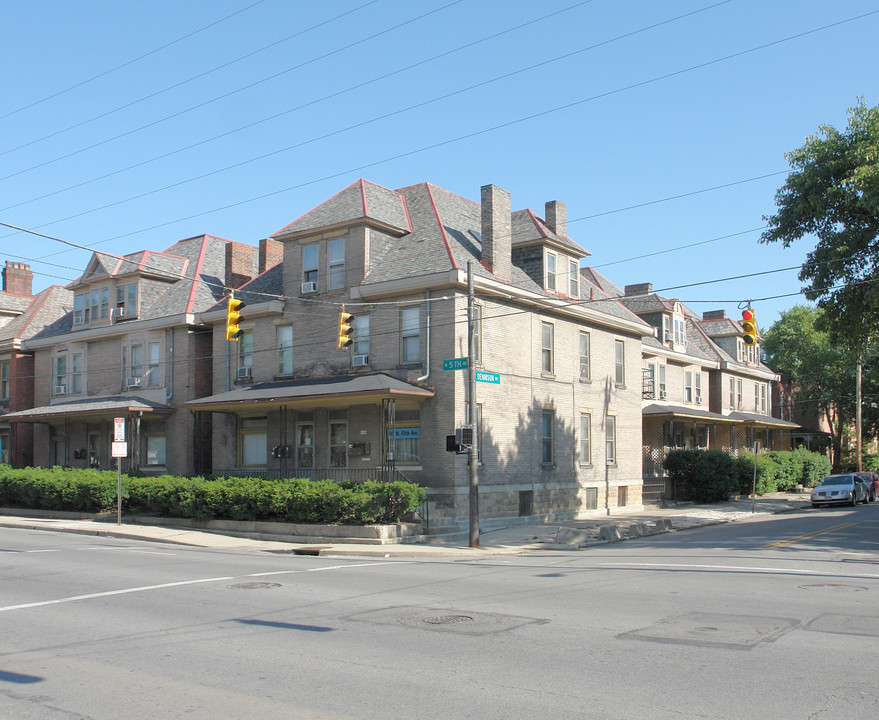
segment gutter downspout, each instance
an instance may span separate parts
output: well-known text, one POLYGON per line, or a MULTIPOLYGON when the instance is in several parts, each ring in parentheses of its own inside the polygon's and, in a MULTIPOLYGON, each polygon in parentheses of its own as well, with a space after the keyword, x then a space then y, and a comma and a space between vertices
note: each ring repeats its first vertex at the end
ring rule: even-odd
POLYGON ((416 379, 416 382, 420 383, 426 381, 430 375, 430 366, 431 346, 430 341, 431 313, 430 290, 426 289, 426 296, 427 301, 426 306, 427 310, 426 321, 426 374, 423 376, 416 379))

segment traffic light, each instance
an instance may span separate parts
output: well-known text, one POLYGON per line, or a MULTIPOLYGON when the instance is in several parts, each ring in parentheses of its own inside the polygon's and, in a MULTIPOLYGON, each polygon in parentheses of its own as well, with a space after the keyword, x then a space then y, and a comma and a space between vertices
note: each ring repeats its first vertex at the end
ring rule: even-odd
POLYGON ((353 315, 344 311, 344 308, 339 314, 337 346, 339 349, 349 347, 353 342, 353 315))
POLYGON ((244 331, 239 327, 241 320, 241 310, 246 304, 242 301, 230 296, 227 306, 226 331, 226 337, 227 341, 238 341, 244 331))
POLYGON ((744 336, 744 343, 749 346, 757 344, 757 328, 755 315, 754 311, 749 308, 742 311, 742 325, 744 336))

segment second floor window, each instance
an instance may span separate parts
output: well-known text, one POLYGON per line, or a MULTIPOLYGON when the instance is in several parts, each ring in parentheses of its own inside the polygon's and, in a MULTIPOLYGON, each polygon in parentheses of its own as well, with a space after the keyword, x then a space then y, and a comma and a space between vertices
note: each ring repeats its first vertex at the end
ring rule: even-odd
POLYGON ((580 379, 586 380, 590 379, 590 334, 587 332, 580 332, 579 339, 579 375, 580 379))
POLYGON ((253 355, 253 334, 251 330, 245 330, 239 339, 238 346, 238 361, 239 375, 244 375, 240 371, 246 367, 248 377, 252 371, 253 355))
POLYGON ((729 378, 729 405, 730 409, 735 409, 735 378, 729 378))
POLYGON ((318 279, 318 262, 319 256, 317 243, 303 246, 303 274, 302 278, 303 282, 313 282, 317 283, 318 279))
POLYGON ((401 308, 400 320, 401 326, 401 362, 404 364, 420 362, 420 307, 401 308))
POLYGON ((279 376, 288 375, 293 374, 293 329, 292 325, 283 325, 277 327, 277 343, 278 361, 277 372, 279 376))
POLYGON ((666 375, 666 365, 661 363, 658 367, 659 377, 659 396, 661 400, 667 398, 666 375))
POLYGON ((143 379, 143 345, 139 344, 131 345, 130 352, 130 360, 131 360, 129 377, 133 380, 143 379))
POLYGON ((71 356, 71 383, 70 390, 72 394, 79 394, 83 392, 83 357, 82 353, 73 353, 71 356))
POLYGON ((149 342, 147 345, 147 385, 151 387, 158 387, 161 383, 160 367, 161 351, 161 344, 158 342, 149 342))
POLYGON ((608 416, 606 419, 606 462, 609 464, 616 464, 616 420, 615 416, 608 416))
POLYGON ((334 290, 345 289, 345 241, 343 237, 338 239, 330 240, 328 244, 328 290, 334 290))
POLYGON ((615 340, 615 384, 622 385, 625 383, 625 352, 624 342, 621 340, 615 340))
POLYGON ((742 380, 738 378, 736 382, 737 394, 737 408, 742 410, 743 406, 743 399, 742 380))
POLYGON ((693 403, 693 372, 688 370, 684 374, 685 381, 684 386, 684 401, 687 403, 693 403))
POLYGON ((701 381, 702 376, 700 372, 695 372, 695 403, 702 403, 702 379, 701 381))
POLYGON ((556 256, 552 253, 547 252, 545 256, 546 265, 545 280, 545 289, 548 291, 556 291, 556 276, 557 272, 556 265, 556 256))
POLYGON ((370 347, 370 319, 368 314, 354 315, 354 324, 352 350, 352 355, 362 356, 368 362, 370 347))
POLYGON ((571 260, 573 261, 569 261, 569 295, 573 298, 579 298, 579 262, 571 260))
POLYGON ((551 374, 553 371, 554 360, 553 355, 553 325, 549 323, 541 323, 541 369, 543 373, 551 374))
POLYGON ((0 363, 0 401, 8 401, 10 398, 10 384, 9 380, 10 366, 10 360, 2 360, 0 363))
POLYGON ((65 354, 55 356, 54 384, 55 386, 55 394, 66 394, 68 381, 67 372, 67 355, 65 354))

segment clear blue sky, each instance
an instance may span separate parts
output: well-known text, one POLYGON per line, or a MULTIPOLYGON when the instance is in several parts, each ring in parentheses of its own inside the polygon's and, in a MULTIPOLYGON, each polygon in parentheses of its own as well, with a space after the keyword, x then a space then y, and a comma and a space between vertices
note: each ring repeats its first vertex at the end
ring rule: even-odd
MULTIPOLYGON (((205 233, 254 244, 360 177, 393 189, 427 181, 477 201, 481 185, 493 183, 510 191, 514 209, 530 208, 541 215, 547 200, 562 200, 568 207, 569 235, 592 254, 588 261, 620 286, 643 282, 697 310, 725 309, 736 317, 739 301, 752 299, 763 329, 803 297, 787 296, 801 289, 796 270, 677 289, 688 284, 800 265, 812 240, 787 250, 757 243, 788 166, 783 156, 825 123, 841 128, 858 97, 877 104, 879 3, 862 0, 664 0, 540 0, 334 0, 304 3, 297 0, 154 0, 144 3, 85 0, 8 0, 0 5, 3 32, 0 124, 0 221, 110 253, 163 249, 183 238, 205 233)), ((2 259, 30 262, 38 289, 75 278, 84 268, 90 252, 1 227, 2 259)))

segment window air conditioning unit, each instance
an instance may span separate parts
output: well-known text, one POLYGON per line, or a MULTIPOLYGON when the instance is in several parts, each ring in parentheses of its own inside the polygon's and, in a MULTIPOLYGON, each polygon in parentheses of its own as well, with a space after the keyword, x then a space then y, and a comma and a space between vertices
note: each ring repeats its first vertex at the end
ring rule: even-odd
POLYGON ((701 395, 697 395, 695 399, 696 404, 701 404, 702 402, 702 397, 701 395))
POLYGON ((469 425, 465 425, 456 429, 455 439, 457 446, 470 447, 473 445, 473 426, 469 425))
POLYGON ((79 325, 83 324, 83 317, 82 315, 76 316, 76 314, 73 318, 73 325, 79 325))
POLYGON ((368 363, 368 355, 360 354, 355 354, 352 358, 352 367, 365 367, 368 363))
POLYGON ((55 395, 65 395, 66 393, 66 386, 64 385, 57 385, 59 386, 55 386, 55 395))
POLYGON ((744 403, 740 402, 738 404, 738 409, 743 409, 743 404, 744 403))
POLYGON ((672 341, 673 339, 673 334, 670 330, 665 333, 665 340, 668 341, 672 341))
POLYGON ((124 307, 117 307, 112 310, 111 316, 117 320, 123 318, 125 314, 125 310, 124 307))
POLYGON ((237 378, 251 378, 251 367, 244 367, 239 367, 237 370, 237 378))
POLYGON ((664 390, 660 390, 659 393, 659 398, 662 399, 667 399, 667 391, 664 390))
POLYGON ((301 294, 310 294, 317 293, 318 290, 316 282, 303 282, 301 285, 301 294))
POLYGON ((127 383, 127 388, 137 388, 142 386, 143 379, 140 377, 129 377, 127 383))

